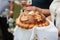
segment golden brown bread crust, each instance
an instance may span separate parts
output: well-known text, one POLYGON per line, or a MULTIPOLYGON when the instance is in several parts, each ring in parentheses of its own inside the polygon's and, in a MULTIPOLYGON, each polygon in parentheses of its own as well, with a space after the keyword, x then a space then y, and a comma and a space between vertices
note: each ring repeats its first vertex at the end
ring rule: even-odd
POLYGON ((15 24, 22 28, 29 29, 33 28, 34 26, 34 24, 28 24, 20 22, 19 24, 15 24))
POLYGON ((50 23, 46 20, 44 15, 37 11, 33 12, 34 11, 30 12, 30 15, 29 12, 23 12, 23 15, 21 12, 20 18, 16 24, 17 25, 22 28, 29 29, 33 28, 35 26, 42 27, 50 25, 48 24, 50 23))
POLYGON ((37 25, 38 27, 42 27, 47 26, 50 24, 47 20, 44 22, 40 22, 36 24, 30 24, 24 23, 20 21, 20 22, 15 25, 17 25, 22 28, 29 29, 30 29, 37 25))
POLYGON ((45 16, 41 14, 37 11, 35 12, 34 12, 31 14, 28 13, 30 12, 24 12, 24 14, 20 16, 20 21, 21 21, 25 23, 31 23, 35 24, 45 19, 45 16))
POLYGON ((46 20, 44 21, 40 23, 39 22, 39 27, 45 27, 50 25, 49 21, 46 20))

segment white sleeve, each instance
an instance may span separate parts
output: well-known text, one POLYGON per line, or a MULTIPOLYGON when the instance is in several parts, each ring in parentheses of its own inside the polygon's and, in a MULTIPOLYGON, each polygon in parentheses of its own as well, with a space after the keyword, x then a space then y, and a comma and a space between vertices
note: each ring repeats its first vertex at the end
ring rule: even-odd
POLYGON ((15 1, 15 3, 19 5, 21 3, 19 1, 15 1))
POLYGON ((60 6, 59 6, 56 11, 57 14, 56 19, 56 27, 59 28, 60 28, 60 6))
POLYGON ((59 6, 56 11, 56 13, 60 13, 60 6, 59 6))
POLYGON ((34 40, 36 36, 35 33, 36 35, 36 28, 33 28, 32 33, 30 40, 34 40))
POLYGON ((19 40, 18 35, 19 35, 18 32, 19 29, 17 25, 16 26, 13 33, 14 37, 14 40, 19 40))
POLYGON ((55 0, 51 3, 50 8, 51 15, 52 21, 53 23, 56 15, 56 11, 58 7, 60 4, 60 2, 59 1, 55 1, 55 0))
POLYGON ((27 4, 32 4, 32 0, 27 0, 27 4))

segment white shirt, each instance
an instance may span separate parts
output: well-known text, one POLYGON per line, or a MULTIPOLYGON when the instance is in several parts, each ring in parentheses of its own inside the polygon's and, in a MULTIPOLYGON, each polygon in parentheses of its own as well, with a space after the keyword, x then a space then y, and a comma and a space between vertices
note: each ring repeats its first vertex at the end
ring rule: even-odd
POLYGON ((21 28, 17 26, 16 26, 14 30, 14 40, 30 40, 32 32, 32 29, 27 29, 21 28))
POLYGON ((40 27, 35 27, 32 32, 32 34, 30 40, 34 40, 38 39, 36 40, 58 40, 58 32, 53 23, 51 22, 50 21, 50 25, 46 27, 42 27, 38 28, 40 27), (35 39, 35 38, 36 38, 36 39, 35 39))
POLYGON ((54 22, 54 17, 56 20, 56 27, 59 28, 60 28, 60 0, 53 0, 52 4, 50 6, 50 10, 51 14, 52 22, 54 22), (55 16, 56 14, 56 18, 55 16))

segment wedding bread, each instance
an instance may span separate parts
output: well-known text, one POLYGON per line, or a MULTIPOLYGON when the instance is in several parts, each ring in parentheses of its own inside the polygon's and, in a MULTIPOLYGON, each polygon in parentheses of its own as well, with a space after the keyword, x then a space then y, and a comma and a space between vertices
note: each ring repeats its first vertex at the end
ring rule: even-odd
POLYGON ((20 21, 18 25, 19 25, 19 27, 23 28, 30 29, 37 25, 37 26, 41 27, 50 25, 49 24, 49 23, 46 19, 44 15, 38 11, 33 11, 27 12, 25 11, 22 16, 20 13, 20 17, 19 21, 20 21))

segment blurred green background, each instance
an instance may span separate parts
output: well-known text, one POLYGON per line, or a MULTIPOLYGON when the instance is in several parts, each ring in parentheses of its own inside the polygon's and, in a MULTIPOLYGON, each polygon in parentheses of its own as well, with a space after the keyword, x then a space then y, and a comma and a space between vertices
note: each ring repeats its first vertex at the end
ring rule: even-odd
POLYGON ((18 17, 20 13, 21 7, 15 3, 14 4, 14 11, 13 18, 14 20, 18 17))

